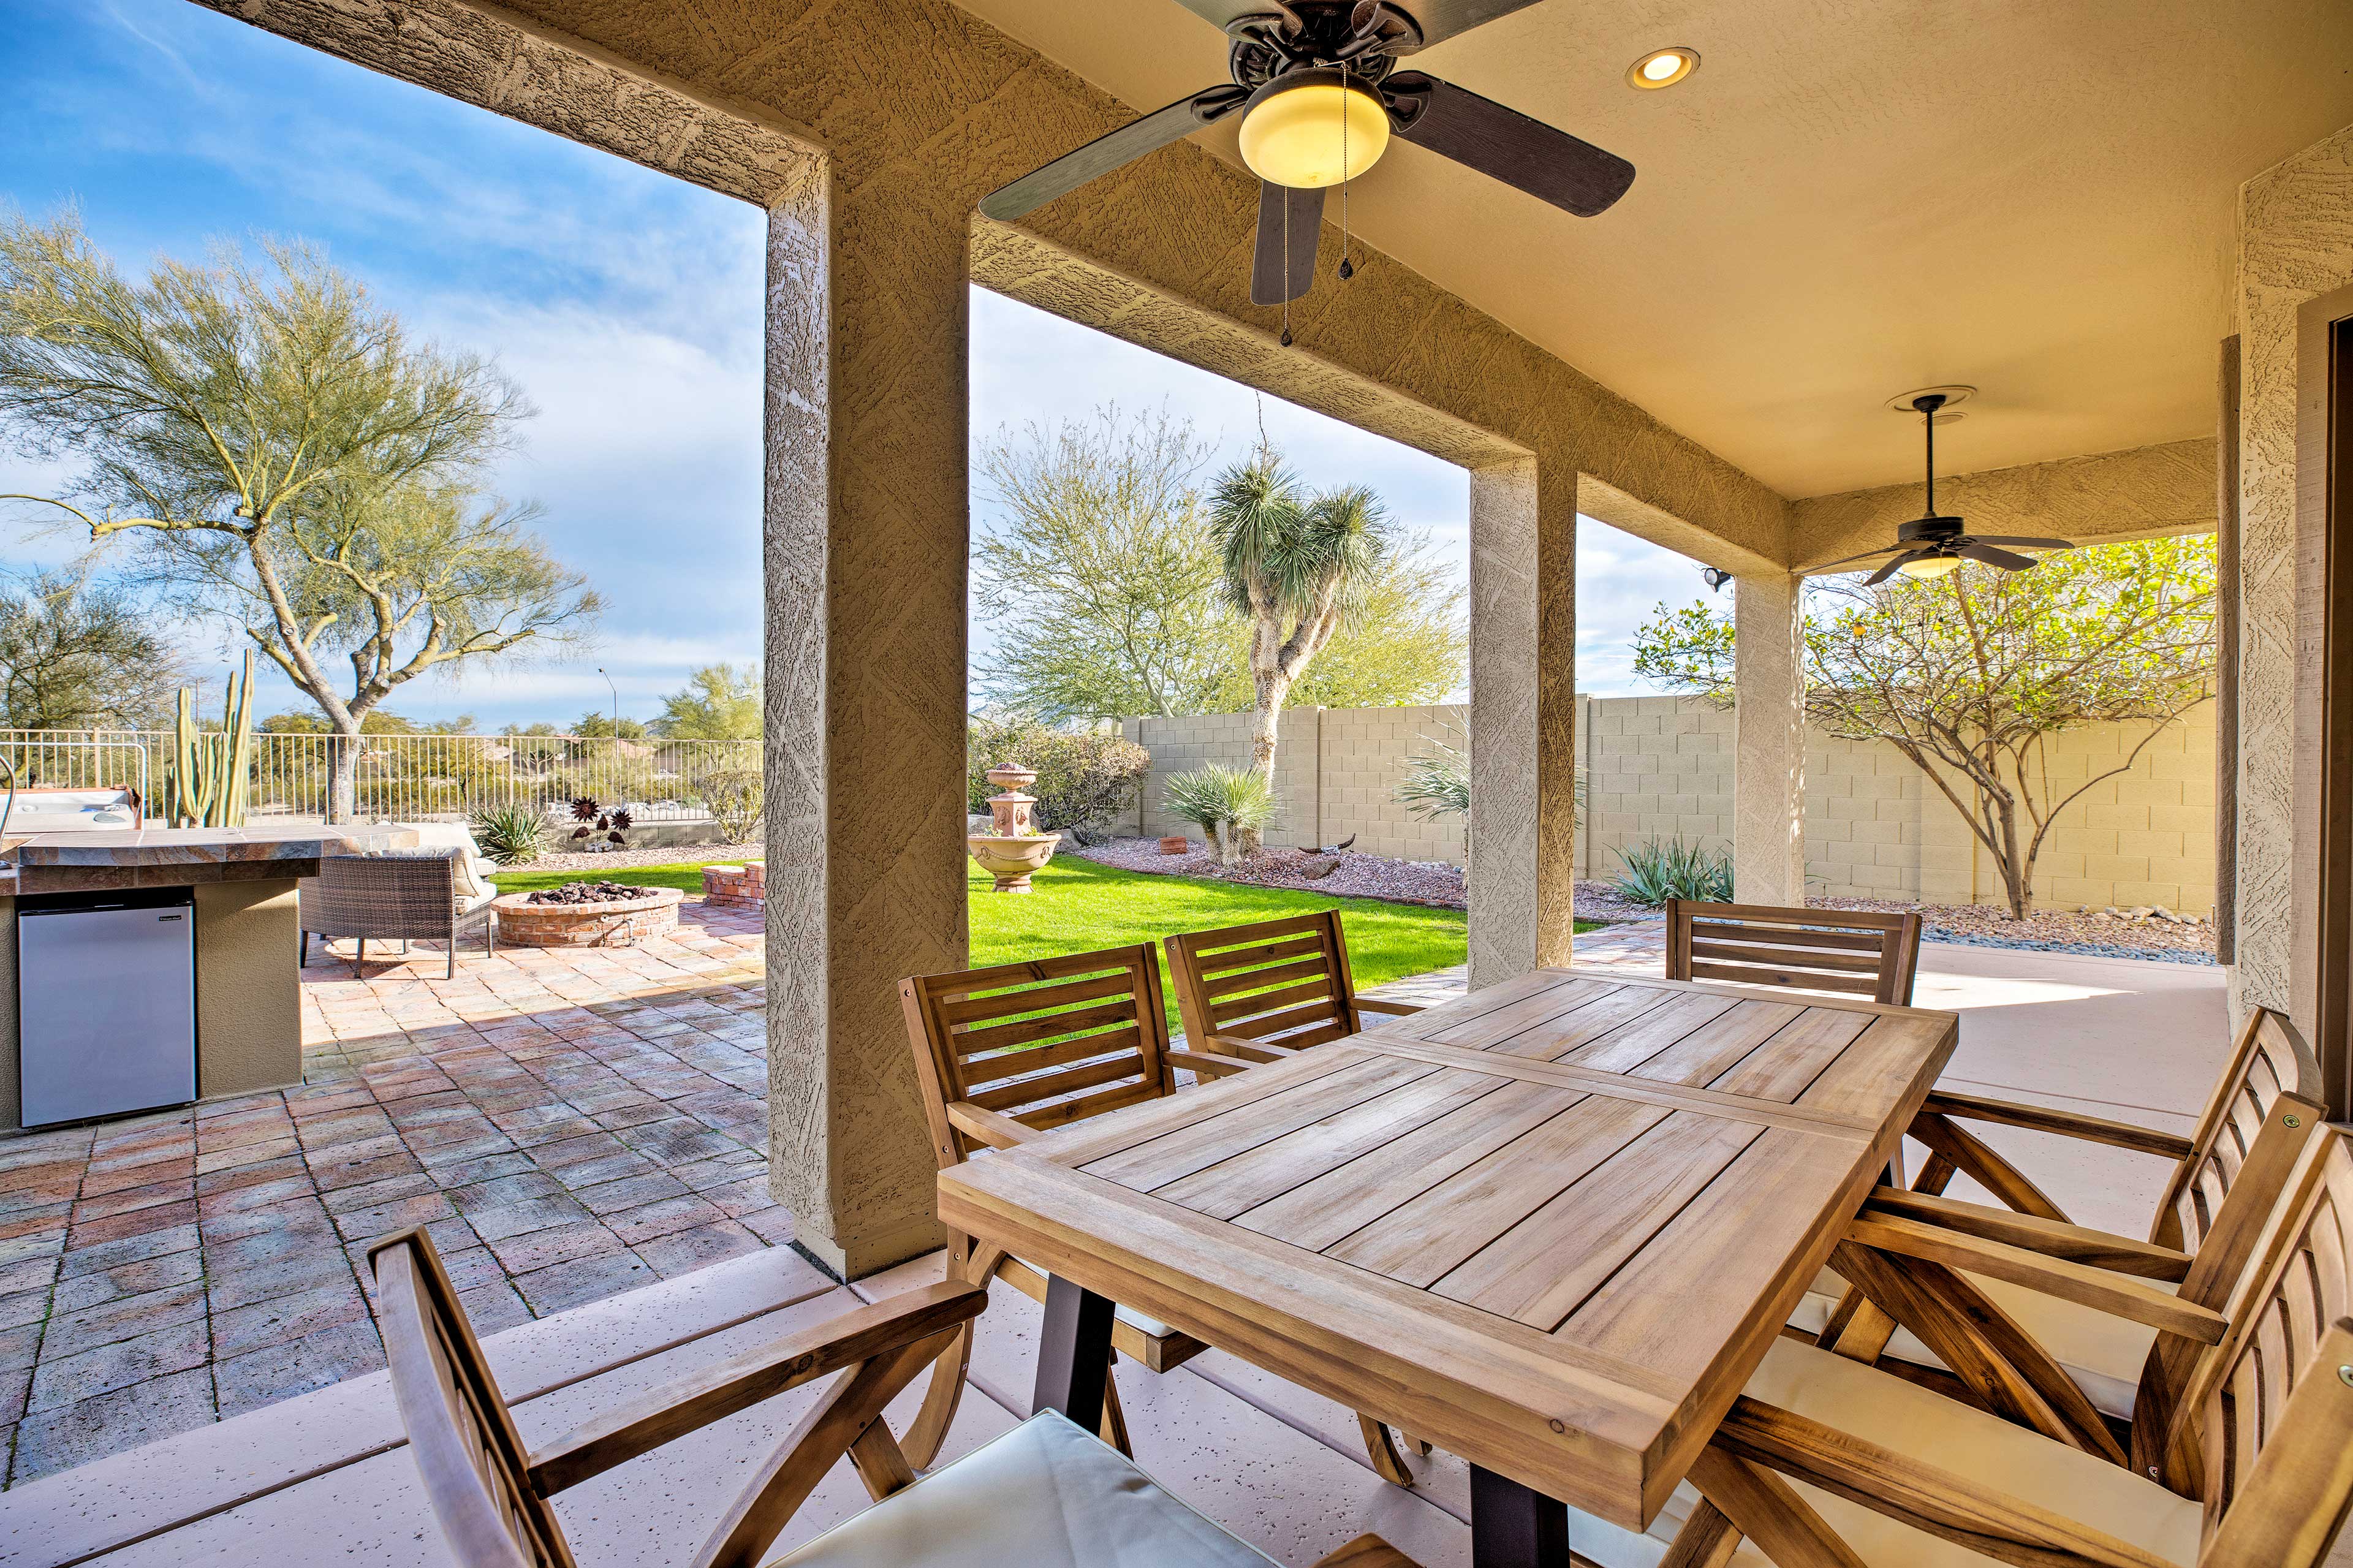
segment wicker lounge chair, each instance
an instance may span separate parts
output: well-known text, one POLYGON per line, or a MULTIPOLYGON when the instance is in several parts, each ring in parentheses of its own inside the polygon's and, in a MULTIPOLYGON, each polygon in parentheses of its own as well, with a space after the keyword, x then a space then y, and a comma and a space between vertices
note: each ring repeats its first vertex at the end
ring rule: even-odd
POLYGON ((434 939, 448 944, 448 976, 453 978, 459 940, 480 931, 486 957, 495 952, 495 889, 464 825, 426 824, 414 826, 423 843, 416 849, 323 858, 319 876, 300 882, 301 963, 306 966, 310 937, 356 939, 354 969, 364 963, 366 939, 434 939))

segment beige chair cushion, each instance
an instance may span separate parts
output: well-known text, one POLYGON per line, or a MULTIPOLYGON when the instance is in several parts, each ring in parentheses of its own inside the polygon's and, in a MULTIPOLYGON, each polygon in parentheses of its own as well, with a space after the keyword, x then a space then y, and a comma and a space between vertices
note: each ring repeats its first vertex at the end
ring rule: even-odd
MULTIPOLYGON (((1129 1324, 1148 1337, 1162 1338, 1177 1331, 1170 1325, 1124 1306, 1115 1306, 1114 1312, 1115 1319, 1129 1324)), ((1050 1271, 1027 1260, 1017 1258, 1013 1259, 1042 1278, 1050 1278, 1050 1271)))
MULTIPOLYGON (((2144 1325, 2006 1282, 1970 1275, 1970 1280, 2052 1353, 2099 1411, 2128 1420, 2133 1411, 2143 1370, 2157 1331, 2144 1325)), ((1788 1321, 1792 1327, 1818 1335, 1830 1309, 1844 1292, 1844 1281, 1825 1268, 1788 1321)), ((1908 1331, 1899 1329, 1891 1336, 1884 1353, 1921 1365, 1942 1368, 1943 1363, 1908 1331)), ((2143 1280, 2159 1289, 2174 1289, 2168 1283, 2143 1280)))
POLYGON ((423 822, 394 825, 416 833, 418 849, 462 850, 454 858, 454 888, 461 909, 470 910, 479 905, 474 900, 487 901, 483 895, 495 896, 497 891, 490 878, 492 868, 480 851, 470 827, 464 823, 423 822))
MULTIPOLYGON (((2200 1505, 2121 1468, 1843 1357, 1786 1338, 1777 1340, 1746 1388, 1747 1394, 2096 1529, 2165 1560, 2189 1566, 2198 1558, 2202 1510, 2200 1505)), ((1988 1558, 1802 1483, 1792 1484, 1870 1568, 1986 1568, 1988 1558)), ((1686 1483, 1641 1540, 1572 1510, 1570 1539, 1577 1553, 1609 1568, 1651 1568, 1697 1499, 1686 1483)), ((1768 1568, 1768 1559, 1745 1541, 1733 1560, 1736 1568, 1768 1568)))
POLYGON ((1272 1560, 1236 1539, 1167 1492, 1117 1452, 1049 1410, 769 1564, 769 1568, 1274 1568, 1272 1560))

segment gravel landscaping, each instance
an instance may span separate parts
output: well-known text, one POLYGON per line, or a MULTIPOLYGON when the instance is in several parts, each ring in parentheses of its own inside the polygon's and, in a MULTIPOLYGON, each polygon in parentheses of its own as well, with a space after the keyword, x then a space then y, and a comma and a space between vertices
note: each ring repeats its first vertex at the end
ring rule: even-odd
MULTIPOLYGON (((1156 838, 1122 838, 1073 851, 1083 858, 1131 871, 1193 877, 1452 909, 1467 907, 1461 868, 1443 862, 1408 861, 1354 852, 1322 858, 1293 848, 1272 848, 1228 871, 1208 847, 1196 842, 1184 855, 1162 855, 1156 838), (1321 878, 1307 873, 1336 859, 1336 864, 1321 878)), ((1824 909, 1922 913, 1927 940, 1969 945, 2194 963, 2213 963, 2215 934, 2211 925, 2042 909, 2019 921, 1992 907, 1918 906, 1905 902, 1817 898, 1809 902, 1824 909)), ((1618 923, 1661 920, 1662 911, 1622 898, 1608 881, 1582 880, 1576 885, 1575 913, 1577 920, 1618 923)))

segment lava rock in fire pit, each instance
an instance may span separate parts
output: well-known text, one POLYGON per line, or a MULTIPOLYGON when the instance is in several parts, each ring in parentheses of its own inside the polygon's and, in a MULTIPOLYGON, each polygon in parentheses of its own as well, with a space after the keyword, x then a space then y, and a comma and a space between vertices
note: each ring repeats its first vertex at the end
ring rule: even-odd
POLYGON ((537 905, 583 905, 640 900, 650 896, 656 889, 650 888, 620 884, 607 880, 575 882, 533 891, 527 897, 527 902, 537 905))

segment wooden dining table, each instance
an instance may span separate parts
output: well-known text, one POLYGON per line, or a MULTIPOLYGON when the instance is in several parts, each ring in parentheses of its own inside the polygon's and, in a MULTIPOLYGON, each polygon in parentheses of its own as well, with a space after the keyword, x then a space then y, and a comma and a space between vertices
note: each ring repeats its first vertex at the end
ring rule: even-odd
POLYGON ((1090 1430, 1099 1419, 1113 1303, 1152 1315, 1261 1368, 1461 1456, 1472 1464, 1473 1555, 1479 1568, 1567 1568, 1569 1505, 1636 1531, 1649 1526, 1748 1378, 1866 1195, 1898 1156, 1904 1131, 1955 1047, 1957 1020, 1951 1013, 1572 969, 1543 969, 1227 1079, 1124 1109, 939 1174, 943 1221, 1050 1271, 1037 1395, 1090 1430))

